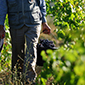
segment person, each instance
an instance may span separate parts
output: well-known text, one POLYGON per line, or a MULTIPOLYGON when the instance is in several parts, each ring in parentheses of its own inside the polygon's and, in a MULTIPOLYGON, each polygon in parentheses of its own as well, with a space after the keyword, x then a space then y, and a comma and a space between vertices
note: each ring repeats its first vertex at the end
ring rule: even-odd
MULTIPOLYGON (((18 72, 22 72, 26 81, 26 83, 30 85, 30 81, 32 85, 35 85, 32 83, 35 83, 35 80, 37 76, 35 69, 37 56, 37 49, 36 49, 38 41, 40 35, 41 27, 41 23, 42 25, 42 29, 43 33, 48 34, 50 34, 51 30, 47 23, 46 19, 45 15, 46 17, 46 7, 45 0, 0 0, 0 37, 3 38, 2 35, 5 34, 4 25, 5 18, 7 13, 8 15, 9 25, 10 29, 9 27, 11 37, 12 49, 12 71, 14 71, 14 68, 17 67, 18 71, 18 72)), ((18 76, 20 76, 19 73, 18 76)))

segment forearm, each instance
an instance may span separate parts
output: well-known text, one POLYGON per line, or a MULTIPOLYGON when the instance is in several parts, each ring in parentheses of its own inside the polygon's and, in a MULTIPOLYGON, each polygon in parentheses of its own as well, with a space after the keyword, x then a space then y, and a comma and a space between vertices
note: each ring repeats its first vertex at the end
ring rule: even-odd
POLYGON ((7 5, 6 0, 0 0, 0 25, 3 25, 4 27, 4 23, 7 12, 7 5))

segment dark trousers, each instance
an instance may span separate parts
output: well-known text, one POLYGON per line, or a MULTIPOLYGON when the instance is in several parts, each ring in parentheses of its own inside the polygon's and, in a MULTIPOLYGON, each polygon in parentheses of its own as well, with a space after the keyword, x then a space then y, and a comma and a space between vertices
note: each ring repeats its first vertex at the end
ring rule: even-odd
POLYGON ((36 62, 37 56, 36 47, 38 42, 39 34, 40 36, 41 25, 37 25, 37 26, 28 27, 26 26, 21 27, 23 28, 17 29, 12 29, 11 27, 10 31, 12 43, 12 71, 15 71, 17 68, 18 72, 22 72, 27 81, 34 81, 37 75, 35 71, 36 62))

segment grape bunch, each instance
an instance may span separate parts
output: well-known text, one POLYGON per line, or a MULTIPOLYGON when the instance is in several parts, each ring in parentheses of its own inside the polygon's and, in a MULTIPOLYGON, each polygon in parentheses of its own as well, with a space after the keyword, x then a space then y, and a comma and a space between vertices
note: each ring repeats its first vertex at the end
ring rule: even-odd
MULTIPOLYGON (((54 41, 50 41, 47 39, 40 39, 38 44, 37 45, 37 65, 39 66, 43 66, 44 61, 45 62, 42 58, 41 54, 40 54, 43 49, 45 52, 46 52, 47 49, 56 50, 57 48, 57 46, 56 48, 53 42, 54 41)), ((46 54, 47 54, 48 53, 46 53, 46 54)))
POLYGON ((39 46, 46 49, 50 49, 54 50, 57 49, 54 44, 53 41, 49 41, 48 39, 40 39, 39 46))

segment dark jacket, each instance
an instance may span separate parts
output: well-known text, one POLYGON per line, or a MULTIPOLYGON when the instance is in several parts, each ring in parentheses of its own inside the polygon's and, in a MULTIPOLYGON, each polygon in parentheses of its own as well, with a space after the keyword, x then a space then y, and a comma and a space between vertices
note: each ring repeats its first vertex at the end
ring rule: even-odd
POLYGON ((24 25, 29 26, 38 25, 42 19, 42 22, 46 22, 45 16, 46 14, 46 8, 45 1, 44 0, 40 0, 38 4, 37 4, 36 0, 0 0, 0 25, 4 25, 4 22, 6 14, 8 14, 9 24, 10 27, 13 28, 19 29, 20 28, 24 25))

